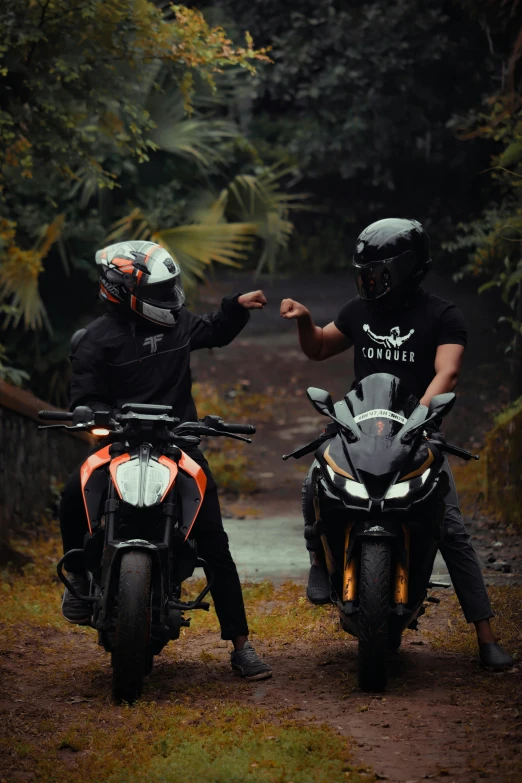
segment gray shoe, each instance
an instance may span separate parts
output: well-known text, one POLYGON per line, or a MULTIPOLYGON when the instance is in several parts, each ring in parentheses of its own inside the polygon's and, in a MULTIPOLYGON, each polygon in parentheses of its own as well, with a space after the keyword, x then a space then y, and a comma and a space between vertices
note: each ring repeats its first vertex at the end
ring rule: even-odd
MULTIPOLYGON (((66 587, 64 594, 62 604, 62 613, 64 617, 68 622, 80 625, 84 625, 89 624, 91 616, 91 606, 89 602, 84 601, 77 599, 66 587)), ((67 577, 69 581, 78 594, 85 596, 89 594, 89 582, 85 573, 68 573, 67 577)))
POLYGON ((247 641, 242 650, 231 652, 231 663, 234 673, 250 681, 269 679, 272 675, 272 668, 258 656, 251 644, 247 641))
POLYGON ((479 646, 480 657, 482 665, 487 669, 491 671, 503 671, 513 667, 515 662, 513 657, 504 651, 500 645, 496 643, 480 643, 479 646))

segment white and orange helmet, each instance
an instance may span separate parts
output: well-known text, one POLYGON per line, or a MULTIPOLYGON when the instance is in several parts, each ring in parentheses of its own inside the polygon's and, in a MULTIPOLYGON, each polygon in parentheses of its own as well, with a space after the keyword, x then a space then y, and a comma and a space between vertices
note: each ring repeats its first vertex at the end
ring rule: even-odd
POLYGON ((185 300, 179 265, 160 244, 146 241, 127 241, 114 244, 97 251, 96 258, 100 281, 100 297, 106 301, 125 306, 148 320, 163 326, 175 326, 177 315, 185 300))

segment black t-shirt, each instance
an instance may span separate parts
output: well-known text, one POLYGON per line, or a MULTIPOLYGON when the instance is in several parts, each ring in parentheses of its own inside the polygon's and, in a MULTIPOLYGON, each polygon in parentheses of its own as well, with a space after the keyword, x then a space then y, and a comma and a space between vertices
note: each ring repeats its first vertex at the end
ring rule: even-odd
POLYGON ((434 365, 437 347, 444 344, 467 345, 467 331, 463 316, 459 309, 450 302, 421 289, 410 308, 395 312, 384 312, 374 311, 358 296, 349 301, 342 309, 334 322, 336 327, 354 343, 354 359, 356 382, 374 373, 385 372, 400 378, 420 399, 435 376, 434 365))

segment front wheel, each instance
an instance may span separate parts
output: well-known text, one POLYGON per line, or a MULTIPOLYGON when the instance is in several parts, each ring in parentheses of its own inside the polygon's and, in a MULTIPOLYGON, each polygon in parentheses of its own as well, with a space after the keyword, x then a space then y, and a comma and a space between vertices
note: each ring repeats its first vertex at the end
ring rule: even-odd
POLYGON ((113 675, 112 684, 113 697, 118 702, 133 703, 141 696, 144 676, 148 673, 150 666, 151 604, 151 577, 152 571, 150 554, 140 551, 128 551, 121 557, 118 598, 116 630, 112 656, 113 675))
POLYGON ((389 541, 376 539, 366 539, 362 541, 360 567, 358 633, 359 637, 358 656, 358 682, 361 689, 368 692, 379 692, 385 689, 387 682, 387 661, 390 641, 389 636, 391 554, 389 541))

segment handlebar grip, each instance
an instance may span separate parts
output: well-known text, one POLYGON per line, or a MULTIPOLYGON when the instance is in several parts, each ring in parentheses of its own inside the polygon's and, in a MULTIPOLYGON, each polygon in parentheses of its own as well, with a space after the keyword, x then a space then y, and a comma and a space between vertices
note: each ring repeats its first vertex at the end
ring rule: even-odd
POLYGON ((462 448, 445 443, 446 444, 437 444, 441 450, 445 452, 453 455, 462 459, 466 461, 479 459, 479 455, 474 455, 466 450, 462 449, 462 448))
POLYGON ((232 434, 241 434, 248 435, 256 433, 256 429, 253 425, 243 424, 236 424, 223 422, 219 427, 220 430, 228 432, 232 434))
POLYGON ((73 413, 65 411, 53 411, 43 410, 38 413, 38 417, 42 420, 55 421, 69 421, 73 419, 73 413))

